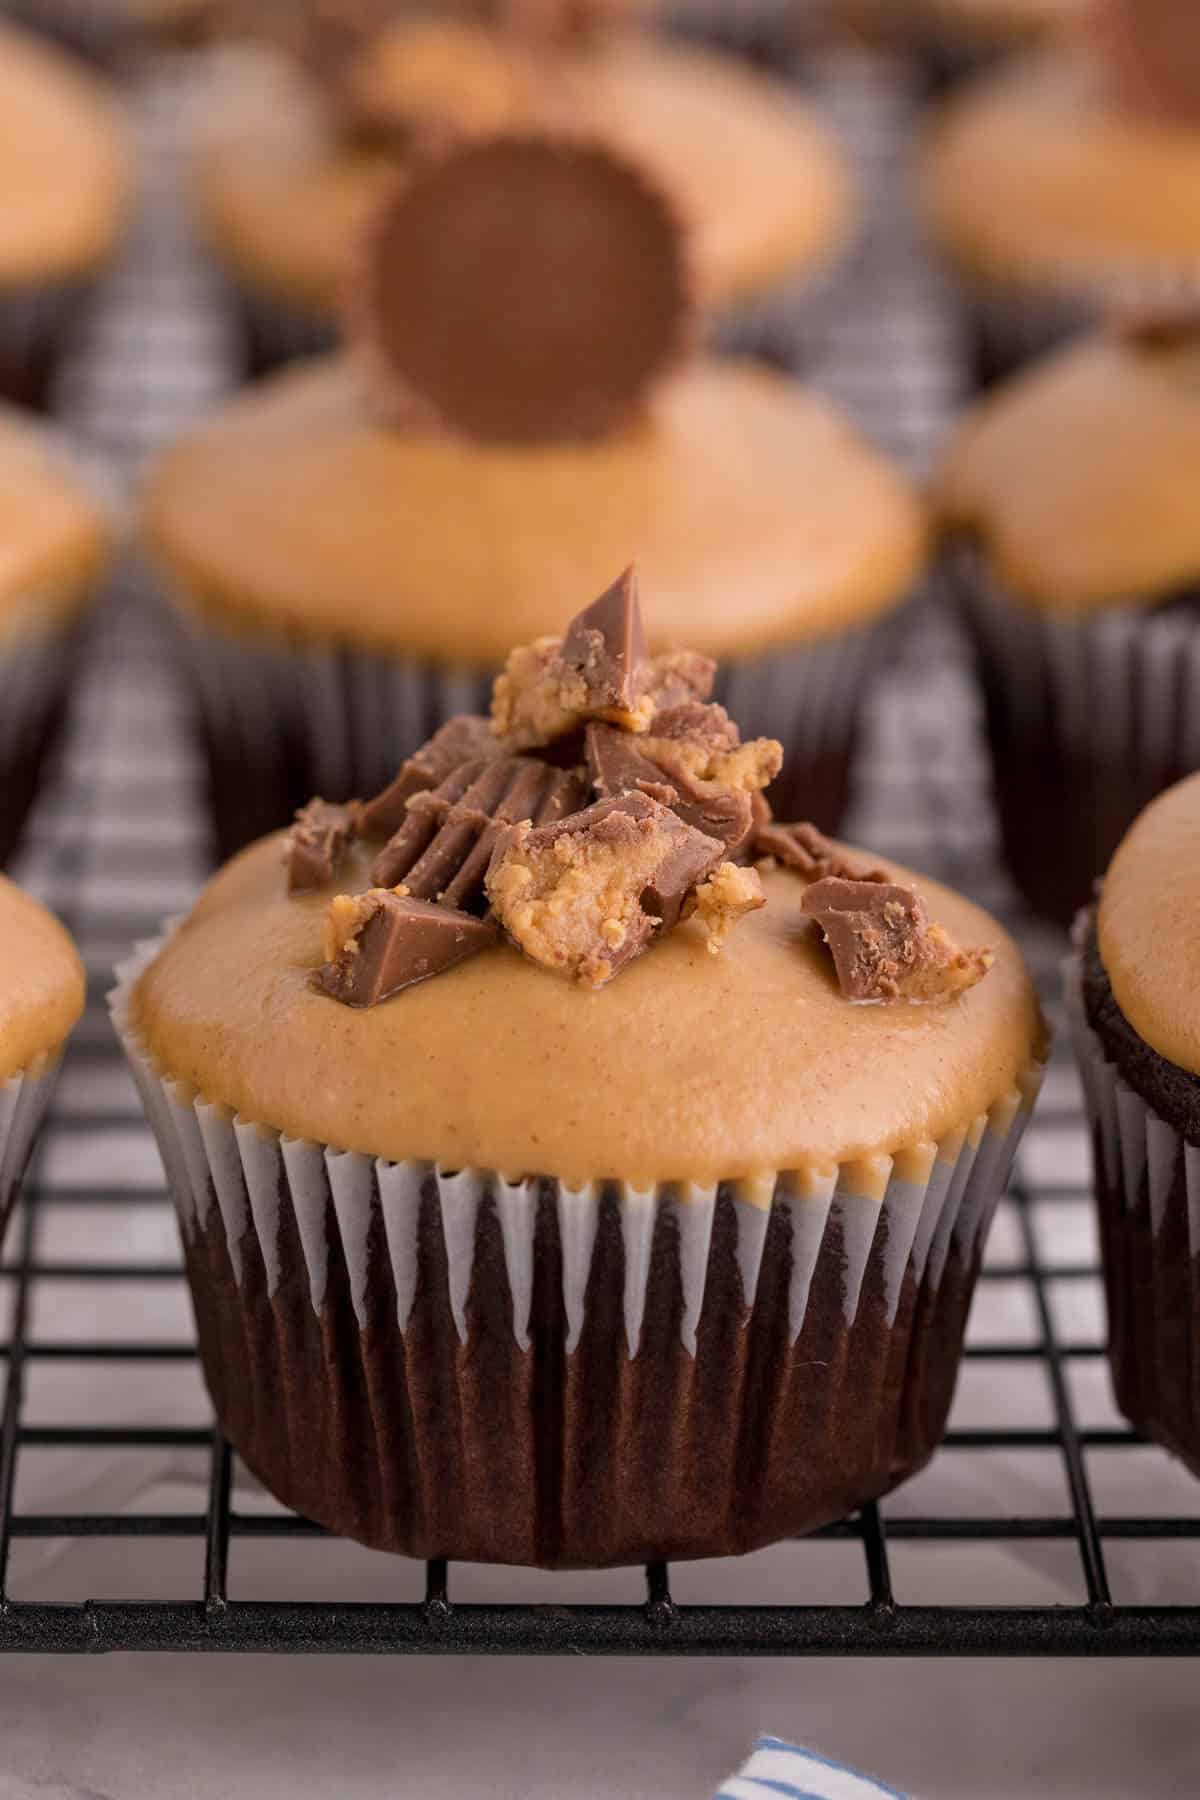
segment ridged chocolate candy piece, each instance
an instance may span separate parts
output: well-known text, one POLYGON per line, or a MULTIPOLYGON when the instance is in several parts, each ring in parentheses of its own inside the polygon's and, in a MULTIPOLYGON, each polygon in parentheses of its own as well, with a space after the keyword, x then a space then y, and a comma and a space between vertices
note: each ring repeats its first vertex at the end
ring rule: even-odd
POLYGON ((285 859, 288 876, 288 891, 293 894, 317 890, 329 884, 333 879, 341 853, 354 828, 351 808, 315 798, 297 812, 285 846, 285 859))
POLYGON ((355 830, 363 836, 390 837, 404 824, 408 800, 415 794, 435 787, 463 763, 477 763, 502 753, 487 718, 476 715, 457 715, 446 722, 427 743, 406 760, 392 783, 372 800, 358 805, 355 814, 355 830))
POLYGON ((631 713, 643 691, 649 671, 649 656, 639 601, 636 570, 631 564, 597 600, 572 620, 563 639, 561 654, 564 664, 582 677, 590 710, 610 709, 631 713))
POLYGON ((385 409, 490 442, 532 442, 595 437, 626 422, 686 342, 692 309, 682 234, 670 205, 636 167, 598 146, 533 136, 505 135, 472 141, 415 171, 376 215, 350 302, 349 323, 385 409))
POLYGON ((754 818, 752 795, 734 790, 704 795, 677 772, 667 773, 638 750, 639 739, 607 725, 589 724, 585 737, 587 763, 597 794, 607 798, 638 791, 671 808, 685 824, 721 842, 728 857, 737 858, 750 842, 754 818))
POLYGON ((491 925, 467 913, 378 889, 359 896, 342 896, 335 900, 330 911, 331 957, 315 976, 316 984, 331 997, 351 1007, 371 1007, 415 984, 441 973, 496 942, 497 933, 491 925))
POLYGON ((749 852, 756 858, 770 857, 814 882, 837 876, 847 881, 885 883, 891 880, 886 871, 847 854, 809 822, 785 823, 775 821, 768 812, 767 817, 756 825, 749 852))
POLYGON ((481 901, 485 877, 498 835, 512 825, 528 819, 538 826, 552 825, 585 805, 588 791, 574 771, 557 769, 533 758, 505 757, 460 765, 436 789, 416 794, 409 804, 404 822, 375 861, 371 879, 382 888, 403 884, 413 896, 467 909, 481 901))

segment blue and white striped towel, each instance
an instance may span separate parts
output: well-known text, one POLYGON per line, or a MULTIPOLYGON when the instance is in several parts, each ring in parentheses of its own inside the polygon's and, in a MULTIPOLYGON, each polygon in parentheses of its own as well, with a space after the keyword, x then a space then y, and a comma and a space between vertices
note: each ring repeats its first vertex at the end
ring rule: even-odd
POLYGON ((773 1737, 762 1737, 742 1770, 723 1784, 715 1800, 803 1800, 895 1800, 907 1800, 899 1791, 816 1754, 773 1737))

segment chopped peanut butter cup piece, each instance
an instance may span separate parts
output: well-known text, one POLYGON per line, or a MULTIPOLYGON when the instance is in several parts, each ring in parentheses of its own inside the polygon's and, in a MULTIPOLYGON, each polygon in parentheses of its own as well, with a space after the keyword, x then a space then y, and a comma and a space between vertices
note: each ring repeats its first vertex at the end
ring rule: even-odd
POLYGON ((711 659, 689 652, 670 653, 653 659, 647 656, 635 572, 632 566, 595 602, 570 623, 562 639, 547 636, 514 650, 493 689, 492 729, 511 751, 545 747, 575 733, 589 720, 605 720, 635 732, 645 732, 662 708, 708 698, 716 668, 711 659))
POLYGON ((769 858, 815 882, 831 876, 854 882, 888 882, 890 878, 886 871, 847 854, 809 822, 781 823, 768 816, 756 826, 750 854, 756 859, 769 858))
POLYGON ((639 792, 599 802, 564 822, 539 829, 516 826, 498 843, 487 879, 487 891, 496 916, 513 942, 536 963, 592 987, 600 987, 649 945, 655 933, 677 923, 688 895, 722 857, 724 845, 684 824, 672 811, 639 792))
POLYGON ((669 774, 641 752, 644 741, 606 725, 592 723, 586 728, 585 751, 593 785, 602 798, 638 791, 671 808, 687 824, 722 843, 728 854, 739 855, 749 840, 753 827, 752 795, 740 790, 706 791, 676 771, 669 774))
POLYGON ((389 837, 403 825, 408 801, 417 793, 434 788, 457 768, 468 762, 476 763, 503 754, 488 720, 481 715, 457 715, 449 720, 411 757, 405 761, 395 779, 374 799, 355 807, 355 829, 362 836, 389 837))
POLYGON ((360 896, 340 896, 331 903, 327 929, 327 961, 313 979, 324 993, 344 1004, 358 1008, 374 1006, 410 986, 441 973, 495 943, 497 935, 493 926, 467 913, 415 899, 388 889, 373 889, 360 896))
POLYGON ((738 729, 722 706, 692 701, 659 711, 638 748, 673 779, 677 776, 706 792, 718 789, 750 793, 767 787, 783 766, 783 748, 776 740, 761 738, 743 744, 738 729))
POLYGON ((349 307, 350 332, 367 360, 374 390, 397 416, 439 425, 481 441, 518 443, 593 437, 611 431, 635 414, 653 383, 680 354, 689 336, 692 308, 683 237, 670 205, 636 167, 597 145, 532 136, 504 135, 475 140, 414 171, 375 217, 349 307))
POLYGON ((721 863, 695 891, 695 915, 708 933, 707 949, 713 954, 719 953, 731 930, 742 917, 767 905, 758 871, 726 861, 721 863))
POLYGON ((285 860, 288 877, 288 891, 293 894, 317 890, 332 881, 339 858, 354 829, 352 809, 346 806, 330 804, 319 798, 315 798, 295 814, 295 822, 285 840, 285 860))
POLYGON ((975 985, 993 964, 991 952, 959 950, 940 926, 929 924, 923 899, 915 892, 886 882, 849 880, 832 875, 808 887, 803 898, 804 912, 816 920, 832 955, 841 990, 847 998, 860 1001, 905 1000, 927 1002, 947 1000, 975 985))
POLYGON ((539 760, 498 756, 487 762, 462 763, 438 787, 412 796, 403 823, 378 856, 370 872, 377 886, 390 887, 401 881, 413 896, 465 908, 482 901, 485 877, 498 835, 512 824, 527 820, 539 826, 551 825, 580 810, 589 798, 584 784, 573 771, 557 769, 539 760))

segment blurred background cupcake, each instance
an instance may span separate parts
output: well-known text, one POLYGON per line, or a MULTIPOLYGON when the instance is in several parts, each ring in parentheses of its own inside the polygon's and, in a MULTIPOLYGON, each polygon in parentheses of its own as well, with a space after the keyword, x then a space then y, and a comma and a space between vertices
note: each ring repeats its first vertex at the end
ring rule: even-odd
POLYGON ((1166 1446, 1200 1476, 1200 933, 1200 778, 1191 777, 1157 799, 1131 828, 1105 877, 1098 904, 1081 917, 1066 977, 1068 1001, 1091 1122, 1107 1303, 1109 1361, 1118 1405, 1139 1431, 1166 1446))
POLYGON ((114 1017, 154 1125, 179 1215, 205 1376, 226 1435, 269 1490, 306 1517, 376 1547, 418 1556, 581 1567, 741 1553, 813 1529, 890 1490, 930 1458, 944 1429, 984 1242, 1041 1075, 1044 1026, 1022 956, 992 918, 937 883, 856 856, 806 827, 754 826, 746 772, 778 760, 779 745, 744 742, 721 708, 666 696, 674 672, 649 659, 630 584, 618 582, 551 640, 514 650, 492 720, 462 719, 365 809, 311 808, 290 835, 271 835, 220 872, 178 931, 134 957, 113 999, 114 1017), (707 824, 730 801, 742 811, 719 840, 707 824), (709 766, 702 797, 681 771, 709 766))
POLYGON ((780 803, 831 825, 844 809, 860 702, 886 642, 886 626, 921 570, 926 538, 921 509, 905 481, 828 403, 761 365, 688 353, 691 277, 672 209, 635 168, 604 149, 566 140, 497 137, 460 149, 405 183, 368 233, 353 306, 354 350, 307 363, 257 385, 176 447, 151 476, 144 528, 185 628, 206 731, 219 836, 226 850, 276 824, 314 791, 336 801, 384 784, 400 759, 453 712, 481 710, 509 643, 555 629, 568 590, 601 586, 633 548, 651 604, 655 651, 691 644, 725 664, 718 696, 752 728, 784 742, 794 791, 780 803))
POLYGON ((302 6, 241 11, 258 46, 232 49, 222 61, 210 103, 213 125, 200 163, 199 198, 206 235, 242 302, 252 363, 261 370, 292 354, 326 350, 335 341, 338 304, 363 225, 403 169, 422 152, 487 132, 561 127, 599 136, 643 162, 671 196, 693 235, 701 298, 710 308, 727 309, 826 267, 849 236, 853 209, 847 172, 834 145, 795 95, 727 59, 656 39, 618 0, 486 8, 484 16, 451 5, 402 11, 390 0, 362 6, 353 16, 309 0, 302 6))
POLYGON ((1025 895, 1038 909, 1066 924, 1086 898, 1133 818, 1160 789, 1200 765, 1200 511, 1195 496, 1200 473, 1200 317, 1163 315, 1150 316, 1081 340, 996 390, 964 423, 942 466, 936 490, 949 540, 954 588, 974 643, 986 704, 996 795, 1008 861, 1025 895))
POLYGON ((0 410, 0 852, 1 867, 13 849, 60 722, 82 638, 88 606, 108 560, 111 536, 99 506, 64 456, 48 446, 41 425, 6 407, 0 410))
POLYGON ((933 234, 960 275, 974 322, 979 373, 986 381, 1039 352, 1114 305, 1187 301, 1200 295, 1200 18, 1190 0, 1091 0, 1077 43, 1007 68, 953 101, 935 127, 924 162, 928 217, 933 234))
POLYGON ((0 150, 0 395, 32 405, 44 401, 62 349, 95 280, 110 259, 121 230, 128 196, 129 172, 117 105, 95 79, 60 53, 19 30, 0 23, 0 115, 5 121, 0 150))
POLYGON ((3 1238, 15 1195, 51 1096, 63 1048, 83 1010, 85 981, 81 960, 66 931, 50 913, 0 875, 0 1244, 3 1238))

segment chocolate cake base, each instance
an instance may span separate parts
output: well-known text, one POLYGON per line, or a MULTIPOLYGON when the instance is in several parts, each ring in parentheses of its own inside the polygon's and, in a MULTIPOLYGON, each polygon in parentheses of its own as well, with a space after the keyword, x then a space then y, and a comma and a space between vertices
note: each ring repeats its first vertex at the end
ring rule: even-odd
POLYGON ((1133 1029, 1119 1009, 1100 958, 1093 919, 1083 951, 1083 995, 1087 1022, 1108 1060, 1164 1130, 1155 1132, 1157 1151, 1164 1161, 1153 1184, 1148 1160, 1140 1144, 1126 1156, 1125 1135, 1132 1131, 1147 1132, 1143 1122, 1119 1115, 1093 1119, 1093 1148, 1109 1332, 1109 1359, 1117 1406, 1138 1430, 1170 1450, 1200 1476, 1200 1251, 1191 1234, 1188 1159, 1200 1153, 1200 1080, 1157 1055, 1133 1029))
POLYGON ((770 1217, 754 1309, 745 1310, 732 1194, 720 1191, 695 1355, 685 1347, 677 1233, 670 1208, 658 1209, 640 1347, 630 1356, 626 1338, 623 1241, 614 1193, 603 1198, 580 1342, 569 1354, 555 1194, 547 1183, 537 1207, 529 1349, 518 1345, 498 1214, 486 1200, 480 1210, 463 1342, 448 1299, 448 1259, 433 1180, 422 1195, 415 1300, 404 1332, 379 1218, 371 1227, 362 1325, 355 1312, 335 1218, 327 1219, 329 1262, 324 1305, 316 1311, 292 1209, 281 1206, 277 1286, 268 1298, 266 1268, 252 1232, 241 1239, 241 1283, 235 1276, 219 1211, 186 1242, 204 1372, 224 1431, 253 1472, 286 1505, 342 1535, 404 1554, 581 1568, 740 1553, 820 1526, 883 1494, 929 1459, 945 1427, 976 1268, 952 1248, 936 1294, 907 1271, 894 1324, 888 1324, 882 1255, 872 1253, 854 1323, 847 1325, 842 1300, 843 1239, 831 1216, 798 1341, 789 1344, 790 1215, 777 1204, 770 1217))

